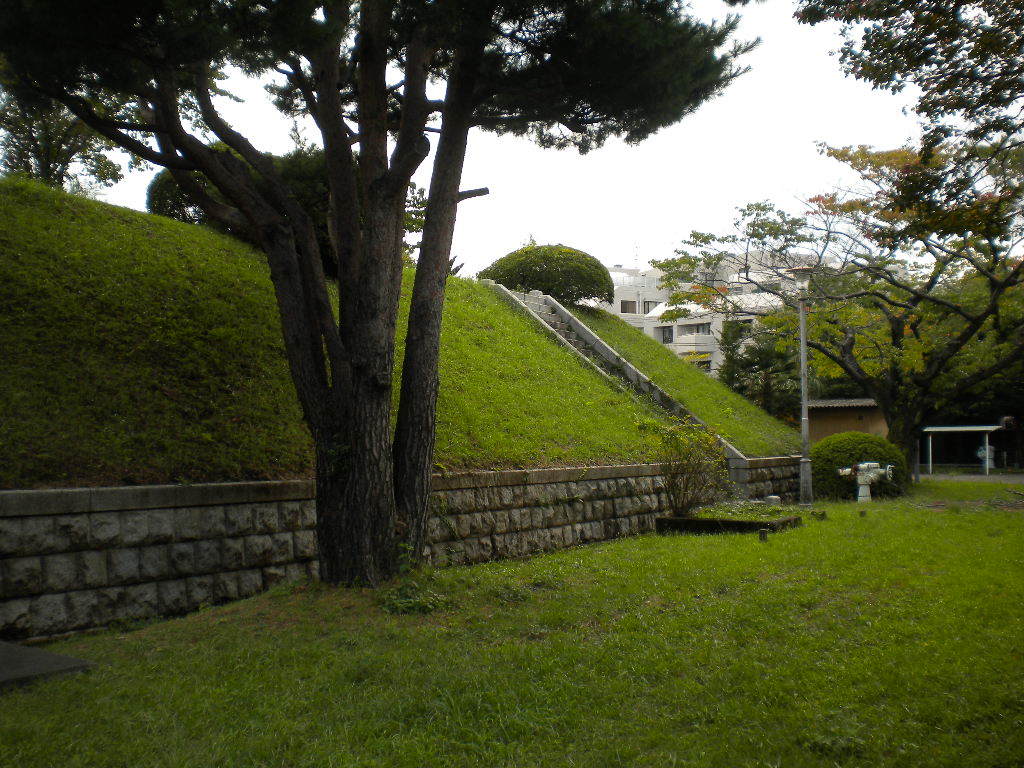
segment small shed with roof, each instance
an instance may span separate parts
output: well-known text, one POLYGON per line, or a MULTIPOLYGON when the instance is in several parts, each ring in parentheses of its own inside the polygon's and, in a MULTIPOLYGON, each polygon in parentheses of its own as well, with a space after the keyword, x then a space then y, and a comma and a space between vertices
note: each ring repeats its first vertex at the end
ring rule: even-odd
POLYGON ((808 399, 809 436, 812 443, 836 433, 851 431, 858 431, 885 437, 888 432, 888 425, 875 400, 871 398, 835 398, 831 399, 808 399))

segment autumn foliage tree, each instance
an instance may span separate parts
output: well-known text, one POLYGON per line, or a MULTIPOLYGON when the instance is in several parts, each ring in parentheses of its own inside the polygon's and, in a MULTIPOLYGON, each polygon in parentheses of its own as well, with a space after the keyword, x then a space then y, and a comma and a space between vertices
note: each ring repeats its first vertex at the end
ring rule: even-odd
POLYGON ((764 312, 763 326, 791 339, 796 333, 795 305, 800 291, 789 269, 810 268, 808 342, 819 375, 846 375, 877 401, 889 425, 889 439, 915 459, 920 428, 945 408, 983 387, 999 372, 1024 358, 1024 221, 1021 214, 1019 166, 1005 158, 997 165, 985 150, 978 150, 976 184, 940 204, 930 195, 934 176, 962 174, 963 153, 956 154, 956 167, 950 168, 951 156, 936 151, 926 161, 916 149, 876 152, 865 148, 830 149, 830 154, 856 171, 863 182, 859 192, 833 193, 813 198, 804 214, 796 217, 766 202, 743 207, 734 232, 722 235, 694 232, 674 258, 657 263, 676 292, 669 301, 679 304, 695 300, 720 311, 737 312, 736 297, 719 284, 694 286, 695 277, 726 262, 748 283, 776 299, 774 310, 764 312), (929 178, 919 199, 907 195, 915 174, 929 178))
POLYGON ((59 103, 110 141, 149 162, 166 167, 208 218, 252 233, 270 265, 292 378, 315 443, 320 574, 328 582, 377 584, 422 552, 433 450, 440 322, 464 161, 471 128, 530 137, 543 146, 593 149, 612 136, 636 143, 693 111, 737 76, 736 57, 748 47, 729 43, 736 21, 710 25, 684 15, 678 0, 363 0, 357 3, 344 0, 145 0, 81 3, 64 0, 0 0, 0 52, 20 85, 59 103), (329 242, 338 271, 338 305, 331 307, 315 225, 274 163, 221 111, 225 73, 236 70, 251 76, 271 76, 275 101, 287 114, 308 116, 316 126, 327 166, 329 242), (433 163, 408 324, 398 411, 392 436, 392 388, 406 193, 411 177, 431 152, 433 163), (215 198, 192 180, 197 172, 219 193, 215 198))

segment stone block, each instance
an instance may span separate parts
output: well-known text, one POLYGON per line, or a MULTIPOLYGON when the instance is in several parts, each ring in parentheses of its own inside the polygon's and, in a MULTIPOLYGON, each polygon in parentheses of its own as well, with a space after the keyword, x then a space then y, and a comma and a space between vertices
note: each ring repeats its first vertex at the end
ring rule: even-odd
POLYGON ((0 591, 0 597, 7 598, 36 594, 42 591, 43 585, 43 572, 42 557, 11 558, 0 564, 3 568, 3 587, 0 591))
POLYGON ((53 525, 55 538, 59 540, 64 551, 84 549, 90 547, 90 523, 88 514, 77 514, 75 515, 63 515, 55 517, 53 525))
POLYGON ((67 631, 68 617, 65 594, 54 594, 52 595, 42 595, 33 599, 30 606, 30 630, 32 635, 51 635, 67 631))
POLYGON ((499 489, 500 507, 503 509, 514 508, 522 505, 523 501, 523 490, 522 486, 503 486, 499 489))
POLYGON ((118 546, 120 541, 120 524, 119 513, 115 512, 91 513, 89 517, 90 529, 90 546, 97 549, 118 546))
POLYGON ((480 563, 494 558, 494 550, 492 538, 489 536, 485 536, 478 539, 478 555, 480 563))
POLYGON ((534 508, 530 510, 531 520, 530 526, 534 529, 542 529, 547 527, 548 523, 548 515, 544 508, 534 508))
POLYGON ((120 512, 120 544, 126 547, 142 545, 147 540, 148 532, 148 517, 146 512, 138 511, 120 512))
POLYGON ((528 485, 523 488, 522 495, 522 506, 528 508, 537 506, 543 504, 549 503, 549 493, 546 486, 537 484, 539 485, 528 485))
POLYGON ((227 538, 220 541, 222 568, 226 570, 238 570, 245 567, 245 559, 244 538, 227 538))
POLYGON ((270 536, 263 535, 245 536, 245 562, 247 567, 253 567, 270 565, 272 561, 273 551, 273 544, 270 536))
POLYGON ((212 539, 224 537, 226 528, 225 517, 225 509, 221 506, 207 506, 200 508, 199 523, 200 537, 207 539, 212 539))
POLYGON ((124 613, 127 618, 135 620, 155 617, 159 615, 158 585, 154 583, 131 585, 124 590, 124 613))
POLYGON ((194 573, 212 573, 221 569, 221 546, 219 540, 202 540, 196 542, 194 546, 194 573))
POLYGON ((194 544, 189 542, 174 543, 170 545, 169 552, 170 559, 173 572, 177 575, 188 575, 195 572, 195 565, 194 544))
POLYGON ((441 517, 434 516, 427 519, 426 540, 429 543, 435 543, 449 539, 448 529, 441 517))
POLYGON ((298 530, 293 535, 293 541, 294 557, 297 559, 308 559, 316 557, 317 553, 317 545, 315 532, 310 530, 298 530))
POLYGON ((571 503, 570 512, 572 522, 581 522, 588 519, 589 509, 589 504, 583 501, 575 501, 571 503))
POLYGON ((287 581, 292 582, 302 580, 306 578, 306 569, 304 564, 298 563, 288 563, 285 567, 287 581))
POLYGON ((43 557, 43 589, 48 592, 63 592, 81 587, 79 580, 75 554, 57 554, 43 557))
POLYGON ((266 567, 262 569, 264 586, 268 589, 287 580, 287 572, 285 566, 281 565, 266 567))
POLYGON ((461 565, 468 562, 465 543, 460 541, 454 541, 443 544, 446 560, 449 565, 461 565))
POLYGON ((472 535, 472 514, 460 514, 458 515, 453 515, 450 519, 454 525, 457 537, 461 539, 466 539, 472 535))
POLYGON ((276 503, 267 503, 254 505, 253 512, 253 528, 255 533, 275 533, 278 531, 279 519, 277 505, 276 503))
POLYGON ((124 584, 139 581, 139 551, 135 549, 115 549, 107 552, 107 571, 110 584, 124 584))
POLYGON ((446 492, 447 507, 450 512, 457 513, 468 513, 476 511, 478 504, 474 489, 460 489, 446 492))
POLYGON ((100 600, 97 591, 93 590, 79 590, 66 594, 67 621, 66 630, 73 630, 89 628, 103 625, 106 621, 99 610, 100 600))
POLYGON ((172 615, 184 613, 189 610, 186 581, 182 580, 164 581, 157 584, 159 606, 161 614, 172 615))
POLYGON ((22 541, 23 520, 19 518, 0 518, 0 558, 20 555, 29 553, 24 552, 22 541))
POLYGON ((97 550, 77 552, 78 568, 81 578, 81 585, 88 588, 108 587, 107 561, 106 552, 97 550))
POLYGON ((96 599, 93 611, 93 619, 96 626, 106 625, 116 620, 125 619, 124 597, 125 587, 112 587, 92 591, 96 599))
POLYGON ((158 581, 173 575, 170 559, 169 547, 165 545, 155 545, 139 549, 139 570, 140 578, 147 581, 158 581))
POLYGON ((55 540, 52 517, 28 517, 22 519, 21 550, 24 555, 39 554, 54 550, 55 540))
POLYGON ((202 508, 192 507, 175 509, 174 529, 175 527, 175 540, 180 542, 189 541, 193 541, 201 537, 202 523, 202 508))
POLYGON ((279 503, 279 518, 278 531, 294 531, 302 528, 302 523, 303 513, 301 501, 284 501, 279 503))
POLYGON ((0 639, 15 639, 29 635, 30 629, 30 599, 25 599, 0 601, 0 639))
POLYGON ((301 501, 301 526, 304 528, 315 528, 317 521, 315 500, 310 499, 301 501))
POLYGON ((152 544, 171 543, 175 538, 175 524, 176 516, 174 510, 166 509, 157 509, 155 510, 147 510, 147 530, 145 543, 152 544))
POLYGON ((272 553, 271 557, 274 564, 280 564, 289 562, 293 560, 293 534, 289 532, 278 533, 271 536, 272 553))
POLYGON ((230 505, 225 508, 225 532, 227 536, 246 535, 253 533, 252 514, 252 507, 249 505, 230 505))
POLYGON ((223 602, 238 599, 240 596, 238 583, 239 579, 237 573, 219 573, 214 576, 214 599, 218 602, 223 602))
POLYGON ((504 534, 510 530, 509 514, 509 510, 505 509, 501 509, 491 513, 494 521, 493 530, 493 534, 504 534))
POLYGON ((259 593, 263 588, 262 574, 260 570, 255 569, 253 570, 240 571, 238 574, 238 587, 239 597, 248 597, 259 593))
POLYGON ((319 560, 313 560, 304 564, 309 578, 314 581, 319 579, 319 560))
POLYGON ((191 607, 195 607, 212 604, 214 600, 214 576, 210 575, 188 577, 186 580, 186 588, 188 597, 188 601, 191 607))

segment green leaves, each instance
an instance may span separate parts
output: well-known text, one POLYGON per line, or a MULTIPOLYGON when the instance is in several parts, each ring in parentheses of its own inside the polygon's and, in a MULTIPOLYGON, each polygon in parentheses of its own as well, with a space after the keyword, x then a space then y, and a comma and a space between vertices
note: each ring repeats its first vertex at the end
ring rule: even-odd
POLYGON ((608 269, 591 255, 564 245, 542 245, 530 244, 503 257, 479 273, 480 278, 491 279, 511 289, 524 291, 539 290, 556 298, 562 303, 574 306, 587 299, 592 299, 610 303, 613 299, 614 288, 608 269))

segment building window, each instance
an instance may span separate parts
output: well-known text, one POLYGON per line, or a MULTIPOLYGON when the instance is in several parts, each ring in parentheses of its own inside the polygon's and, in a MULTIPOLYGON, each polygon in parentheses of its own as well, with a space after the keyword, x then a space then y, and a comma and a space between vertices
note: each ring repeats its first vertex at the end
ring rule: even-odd
POLYGON ((659 302, 655 301, 643 301, 643 313, 647 314, 654 310, 658 306, 659 302))
POLYGON ((658 335, 659 340, 664 344, 669 344, 673 342, 673 326, 666 326, 664 327, 658 327, 655 329, 658 335))
POLYGON ((622 300, 620 303, 620 314, 637 314, 637 301, 630 301, 622 300))
POLYGON ((700 323, 698 324, 687 324, 678 326, 680 335, 685 335, 689 336, 694 335, 711 335, 711 323, 700 323))

